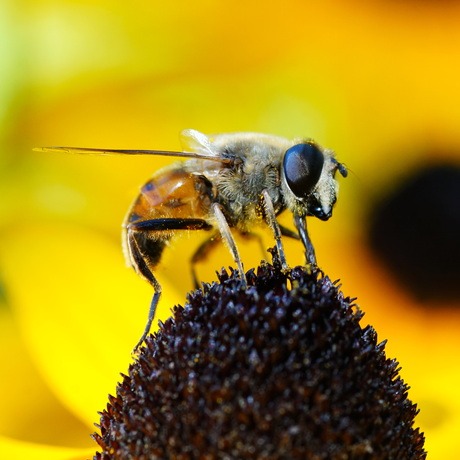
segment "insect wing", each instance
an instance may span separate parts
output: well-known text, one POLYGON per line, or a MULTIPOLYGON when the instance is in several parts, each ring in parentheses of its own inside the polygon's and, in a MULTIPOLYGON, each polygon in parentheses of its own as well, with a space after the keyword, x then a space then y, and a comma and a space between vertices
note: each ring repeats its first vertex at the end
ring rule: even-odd
POLYGON ((190 129, 186 129, 181 132, 180 137, 181 142, 185 150, 191 150, 192 152, 196 152, 211 159, 215 159, 220 158, 220 154, 215 148, 208 137, 204 134, 196 130, 190 129))
POLYGON ((140 150, 108 149, 91 148, 73 147, 69 147, 53 146, 51 147, 46 147, 34 148, 33 151, 48 152, 56 152, 56 151, 74 154, 104 155, 111 155, 115 154, 128 155, 155 155, 178 156, 186 157, 191 154, 187 152, 166 151, 158 150, 140 150))
POLYGON ((80 154, 107 155, 115 154, 128 155, 157 155, 179 157, 186 158, 207 159, 224 163, 229 163, 231 160, 221 157, 215 148, 214 149, 208 137, 199 131, 188 129, 181 132, 181 139, 184 145, 188 147, 191 151, 175 151, 153 150, 135 150, 113 149, 86 148, 74 147, 46 147, 34 148, 33 151, 48 152, 54 152, 58 151, 67 153, 80 154))
POLYGON ((208 159, 208 158, 217 160, 218 157, 208 154, 204 155, 200 153, 190 152, 174 151, 152 150, 135 150, 113 149, 86 148, 76 147, 68 147, 54 146, 52 147, 46 147, 34 148, 33 151, 48 152, 62 152, 74 154, 103 155, 153 155, 172 156, 190 158, 203 158, 208 159))

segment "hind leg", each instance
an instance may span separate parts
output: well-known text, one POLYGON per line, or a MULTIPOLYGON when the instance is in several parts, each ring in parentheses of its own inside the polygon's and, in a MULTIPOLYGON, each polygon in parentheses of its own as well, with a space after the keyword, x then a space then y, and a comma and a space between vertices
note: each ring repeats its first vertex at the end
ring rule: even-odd
POLYGON ((130 259, 133 266, 137 273, 151 284, 155 292, 150 305, 147 323, 140 339, 134 349, 135 353, 144 341, 150 331, 155 315, 156 310, 161 294, 161 286, 154 275, 153 270, 160 260, 162 252, 171 234, 171 230, 208 230, 212 228, 205 220, 201 219, 161 218, 163 219, 154 219, 132 223, 127 226, 127 243, 130 259))
POLYGON ((137 351, 149 333, 154 319, 156 310, 161 294, 162 287, 154 275, 151 267, 149 267, 146 256, 142 254, 140 247, 134 232, 128 232, 128 245, 132 261, 135 265, 135 269, 153 286, 155 292, 150 304, 147 322, 143 334, 135 346, 133 352, 137 351))

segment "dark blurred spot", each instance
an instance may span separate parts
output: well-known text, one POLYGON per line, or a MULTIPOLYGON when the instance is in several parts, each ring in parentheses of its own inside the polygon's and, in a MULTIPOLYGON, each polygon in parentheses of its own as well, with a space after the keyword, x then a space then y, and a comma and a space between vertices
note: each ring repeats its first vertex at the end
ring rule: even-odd
POLYGON ((436 301, 460 300, 460 167, 452 165, 437 165, 419 171, 406 180, 374 207, 370 221, 369 237, 371 246, 389 268, 412 292, 419 300, 436 301))

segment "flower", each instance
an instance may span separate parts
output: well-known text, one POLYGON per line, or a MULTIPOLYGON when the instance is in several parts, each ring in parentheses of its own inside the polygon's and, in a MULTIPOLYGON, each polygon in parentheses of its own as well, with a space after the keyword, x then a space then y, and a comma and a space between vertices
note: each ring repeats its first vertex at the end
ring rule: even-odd
POLYGON ((397 361, 386 358, 383 342, 377 343, 377 335, 371 327, 360 328, 361 311, 354 312, 350 298, 345 298, 328 278, 300 267, 282 273, 280 261, 275 256, 274 267, 266 263, 247 273, 248 287, 234 271, 231 277, 223 270, 219 276, 219 283, 209 284, 191 294, 185 307, 175 307, 174 314, 146 343, 139 355, 101 415, 100 433, 93 436, 103 450, 94 457, 100 460, 131 458, 283 458, 382 458, 425 459, 423 435, 413 425, 417 409, 407 398, 407 387, 398 374, 397 361))
MULTIPOLYGON (((341 190, 334 217, 329 223, 308 222, 321 268, 334 279, 340 278, 345 291, 357 295, 365 317, 388 342, 386 352, 401 362, 403 378, 412 384, 408 396, 419 403, 418 423, 426 434, 426 447, 432 460, 449 458, 460 449, 457 433, 460 427, 458 351, 460 320, 458 301, 427 309, 385 270, 366 244, 369 215, 378 198, 392 187, 394 181, 427 162, 446 160, 458 164, 460 140, 458 130, 460 99, 458 48, 460 43, 457 2, 374 2, 350 1, 266 3, 265 8, 238 0, 228 4, 210 1, 170 4, 157 1, 115 4, 107 0, 85 1, 58 0, 53 2, 2 2, 0 18, 0 236, 0 277, 2 376, 0 383, 3 397, 0 415, 0 452, 8 458, 87 458, 95 449, 89 437, 96 414, 114 389, 119 371, 128 367, 129 354, 143 327, 152 290, 125 267, 120 251, 120 223, 140 184, 167 161, 148 158, 104 158, 36 154, 31 148, 49 145, 178 149, 177 134, 182 128, 195 128, 204 132, 259 131, 292 137, 309 136, 334 150, 351 171, 341 190), (382 289, 393 302, 382 302, 382 289), (127 313, 126 304, 138 306, 127 313)), ((167 319, 171 305, 182 302, 191 285, 187 259, 201 238, 196 235, 181 239, 165 255, 158 273, 165 289, 160 319, 167 319)), ((231 263, 231 257, 221 248, 197 269, 202 281, 214 280, 216 270, 231 263)), ((257 266, 261 257, 257 246, 238 240, 245 268, 257 266)), ((290 266, 303 263, 301 251, 296 242, 284 241, 290 266)), ((272 245, 272 236, 264 234, 265 247, 272 245)), ((292 225, 288 215, 282 223, 292 225)))

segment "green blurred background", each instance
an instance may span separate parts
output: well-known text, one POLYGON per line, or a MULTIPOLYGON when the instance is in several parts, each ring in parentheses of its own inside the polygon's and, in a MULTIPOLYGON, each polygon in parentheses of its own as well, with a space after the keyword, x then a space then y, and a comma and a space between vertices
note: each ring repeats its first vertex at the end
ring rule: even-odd
MULTIPOLYGON (((366 245, 369 214, 380 198, 419 165, 445 162, 460 163, 460 3, 453 1, 371 1, 347 0, 263 2, 177 1, 170 6, 158 1, 1 1, 0 6, 0 244, 2 399, 0 441, 7 458, 84 458, 97 448, 88 436, 119 376, 129 363, 129 353, 142 330, 151 293, 150 288, 125 267, 120 248, 120 224, 140 185, 158 168, 171 162, 166 158, 91 157, 32 152, 32 147, 52 145, 111 148, 179 149, 178 133, 186 127, 206 132, 259 131, 289 137, 307 136, 334 150, 351 172, 341 183, 341 194, 333 219, 327 223, 310 221, 311 234, 321 266, 332 279, 342 279, 344 294, 356 297, 366 316, 362 322, 374 325, 381 340, 388 338, 388 355, 401 361, 403 377, 412 388, 409 394, 422 410, 417 421, 426 434, 430 459, 457 459, 460 400, 457 394, 459 379, 458 299, 447 304, 423 305, 386 270, 366 245)), ((166 285, 161 314, 166 317, 173 302, 182 302, 191 285, 188 260, 201 235, 185 237, 166 253, 158 275, 166 285)), ((218 250, 199 271, 203 281, 215 279, 214 271, 233 262, 225 250, 218 250)), ((239 240, 246 268, 256 265, 261 257, 256 247, 239 240)), ((302 263, 301 249, 296 242, 286 242, 290 264, 302 263)))

